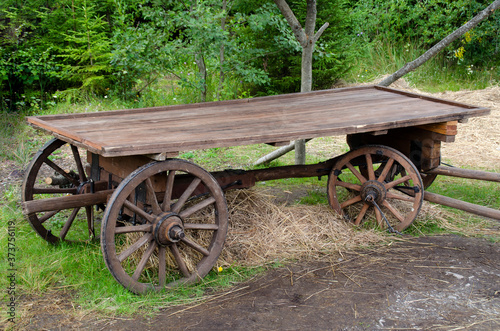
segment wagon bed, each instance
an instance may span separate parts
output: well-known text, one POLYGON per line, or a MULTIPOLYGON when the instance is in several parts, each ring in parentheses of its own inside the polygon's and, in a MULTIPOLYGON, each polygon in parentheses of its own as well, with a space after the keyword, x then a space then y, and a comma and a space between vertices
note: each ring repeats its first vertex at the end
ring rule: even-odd
POLYGON ((489 114, 489 109, 457 103, 378 86, 367 86, 237 100, 207 103, 89 113, 29 117, 28 122, 51 133, 62 140, 79 146, 104 157, 164 153, 219 147, 224 147, 262 143, 272 143, 327 136, 368 132, 466 119, 470 117, 489 114))

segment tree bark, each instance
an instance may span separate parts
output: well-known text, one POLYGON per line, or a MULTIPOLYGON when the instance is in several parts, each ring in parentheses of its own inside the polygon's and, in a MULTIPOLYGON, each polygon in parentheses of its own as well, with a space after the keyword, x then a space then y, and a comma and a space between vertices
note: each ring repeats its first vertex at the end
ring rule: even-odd
POLYGON ((390 76, 381 81, 378 85, 383 86, 388 86, 409 72, 414 70, 436 55, 442 50, 465 33, 475 27, 482 21, 491 15, 494 11, 500 7, 500 0, 495 0, 494 2, 465 24, 450 34, 427 51, 422 55, 413 61, 405 64, 404 66, 390 76))

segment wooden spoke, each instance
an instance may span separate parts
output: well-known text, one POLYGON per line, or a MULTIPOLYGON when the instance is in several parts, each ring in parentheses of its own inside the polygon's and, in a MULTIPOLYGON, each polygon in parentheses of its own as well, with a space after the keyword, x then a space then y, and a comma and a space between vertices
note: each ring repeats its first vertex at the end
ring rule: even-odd
POLYGON ((190 247, 206 256, 210 255, 210 252, 206 249, 197 243, 192 240, 189 239, 185 237, 182 239, 182 243, 183 242, 190 247))
POLYGON ((159 260, 158 271, 159 285, 162 289, 165 285, 166 281, 166 247, 162 246, 159 246, 158 259, 159 260))
POLYGON ((186 223, 185 222, 184 227, 186 230, 210 230, 215 231, 219 229, 219 227, 217 224, 213 224, 195 223, 186 223))
POLYGON ((88 206, 86 207, 85 207, 87 219, 87 228, 89 233, 89 237, 92 238, 96 237, 95 236, 93 218, 94 220, 93 213, 93 208, 88 206))
POLYGON ((415 198, 404 194, 399 194, 391 192, 387 192, 387 199, 395 199, 410 202, 415 202, 415 198))
POLYGON ((151 223, 154 221, 154 217, 143 210, 128 200, 125 200, 123 203, 124 206, 132 212, 137 214, 151 223))
POLYGON ((46 212, 44 215, 38 218, 39 223, 42 224, 53 216, 57 214, 61 210, 56 210, 54 211, 46 212))
POLYGON ((379 227, 383 228, 384 224, 383 222, 384 222, 382 215, 378 209, 378 208, 375 207, 374 209, 377 222, 379 226, 379 227))
POLYGON ((407 175, 405 176, 393 181, 386 184, 385 185, 386 189, 389 189, 394 187, 402 183, 408 182, 411 180, 411 176, 407 175))
POLYGON ((117 257, 120 262, 122 262, 133 253, 148 242, 152 240, 153 236, 151 233, 148 233, 143 236, 137 240, 134 244, 130 245, 127 249, 120 253, 117 257))
POLYGON ((369 207, 370 207, 369 204, 365 203, 364 204, 359 214, 354 223, 355 225, 359 225, 361 221, 365 215, 369 207))
POLYGON ((74 220, 75 219, 80 208, 74 208, 72 212, 68 219, 64 225, 60 233, 60 237, 63 241, 66 236, 74 220))
POLYGON ((355 168, 350 162, 347 162, 346 165, 351 171, 358 179, 361 183, 362 184, 366 182, 366 178, 356 169, 355 168))
POLYGON ((387 176, 393 165, 395 160, 391 158, 390 158, 385 165, 382 172, 376 181, 383 182, 385 181, 387 176))
POLYGON ((404 222, 404 216, 394 207, 387 201, 384 201, 383 204, 400 222, 404 222))
POLYGON ((210 205, 214 204, 216 200, 215 200, 214 196, 204 200, 191 207, 187 208, 178 214, 182 217, 180 218, 186 218, 190 216, 196 212, 210 205))
POLYGON ((151 241, 150 243, 149 241, 149 245, 142 257, 135 270, 132 276, 133 279, 137 281, 138 280, 146 265, 149 259, 157 246, 156 242, 155 241, 151 241))
POLYGON ((357 184, 353 184, 348 182, 338 181, 337 181, 336 185, 342 187, 357 191, 360 191, 361 189, 361 185, 357 184))
POLYGON ((78 171, 80 182, 86 182, 87 180, 83 166, 77 146, 71 145, 71 147, 74 158, 78 171))
POLYGON ((33 188, 33 194, 75 194, 77 193, 77 189, 75 188, 33 188))
POLYGON ((175 170, 170 170, 167 175, 165 193, 164 199, 161 207, 163 211, 170 211, 171 204, 172 198, 172 191, 174 186, 175 174, 175 170))
POLYGON ((170 248, 172 253, 179 269, 185 277, 189 277, 190 275, 190 273, 179 251, 177 244, 174 244, 170 246, 170 248))
POLYGON ((79 181, 71 176, 65 171, 56 164, 49 159, 48 158, 43 161, 54 170, 67 179, 74 185, 77 187, 79 186, 79 181))
POLYGON ((362 201, 362 199, 360 195, 357 196, 348 200, 341 204, 341 208, 344 208, 356 203, 362 201))
POLYGON ((115 231, 116 234, 130 233, 137 232, 151 232, 153 229, 153 225, 151 224, 145 224, 143 225, 127 226, 117 227, 115 231))
POLYGON ((370 154, 366 154, 365 157, 366 157, 367 167, 368 174, 369 180, 375 180, 375 173, 374 171, 372 158, 370 154))
POLYGON ((157 200, 156 196, 151 180, 151 178, 147 178, 146 180, 147 194, 147 199, 150 205, 152 206, 154 214, 158 215, 162 213, 162 210, 157 200))
POLYGON ((201 180, 200 178, 195 178, 191 183, 172 208, 172 212, 178 213, 182 207, 198 186, 200 184, 201 180))

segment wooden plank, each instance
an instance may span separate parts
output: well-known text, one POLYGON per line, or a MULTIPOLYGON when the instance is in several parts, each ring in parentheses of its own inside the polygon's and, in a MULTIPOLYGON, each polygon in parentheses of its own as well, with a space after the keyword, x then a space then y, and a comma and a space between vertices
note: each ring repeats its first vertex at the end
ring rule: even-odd
MULTIPOLYGON (((79 114, 41 116, 28 118, 28 122, 34 126, 43 129, 64 140, 106 157, 153 154, 157 157, 167 153, 216 147, 224 147, 262 143, 272 143, 334 135, 374 132, 381 134, 387 130, 454 121, 489 113, 489 109, 461 104, 386 88, 372 86, 291 94, 286 95, 198 104, 79 114)), ((450 129, 443 134, 432 125, 431 132, 446 136, 450 129)))
POLYGON ((434 132, 445 135, 453 136, 457 134, 457 131, 458 121, 448 121, 450 122, 437 123, 433 124, 421 125, 417 127, 425 130, 434 132))

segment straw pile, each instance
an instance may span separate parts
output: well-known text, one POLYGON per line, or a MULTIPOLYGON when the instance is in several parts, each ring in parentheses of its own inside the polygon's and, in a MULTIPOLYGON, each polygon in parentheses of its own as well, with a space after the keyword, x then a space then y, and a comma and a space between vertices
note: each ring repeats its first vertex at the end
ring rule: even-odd
POLYGON ((276 260, 301 259, 321 259, 343 251, 350 248, 373 244, 388 239, 379 232, 372 230, 360 230, 340 219, 329 206, 321 205, 278 205, 273 202, 273 197, 262 190, 252 189, 232 191, 227 193, 230 212, 230 224, 224 250, 219 260, 219 264, 230 264, 235 263, 249 265, 257 265, 276 260))

